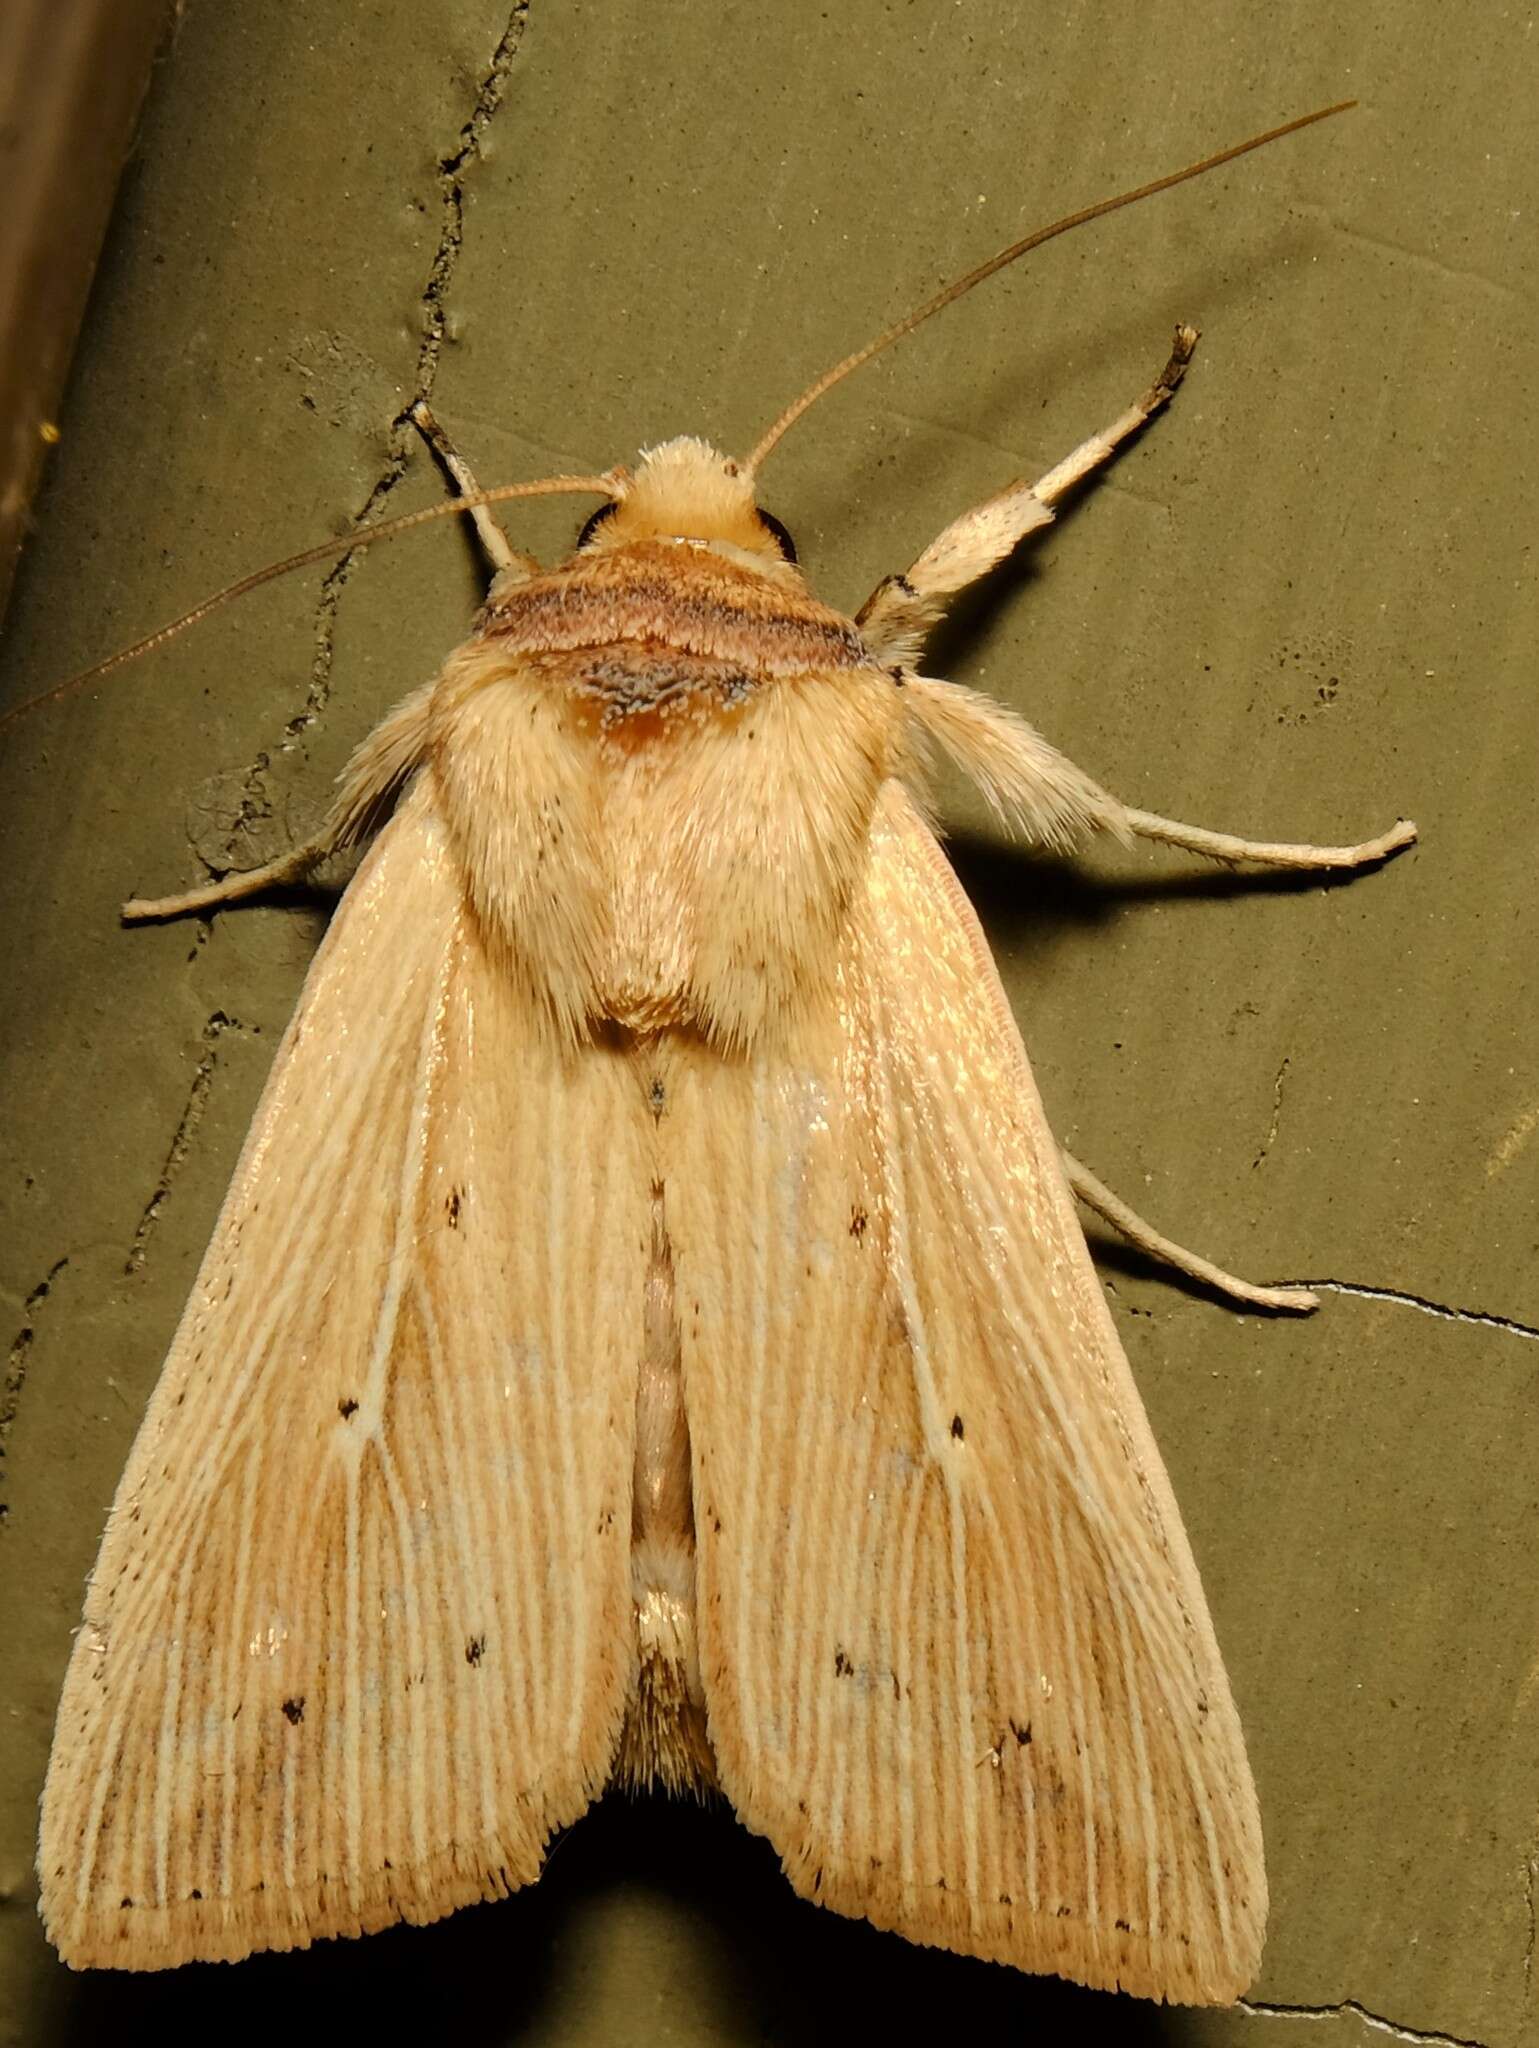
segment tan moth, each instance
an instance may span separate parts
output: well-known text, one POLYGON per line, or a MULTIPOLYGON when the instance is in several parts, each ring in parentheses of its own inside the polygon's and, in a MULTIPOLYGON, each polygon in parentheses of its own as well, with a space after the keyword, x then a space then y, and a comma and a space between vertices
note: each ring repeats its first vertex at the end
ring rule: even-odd
POLYGON ((1259 1819, 1239 1725, 1185 1533, 1075 1216, 1076 1195, 1158 1255, 1243 1299, 1299 1309, 1309 1296, 1249 1287, 1163 1240, 1053 1143, 985 940, 927 822, 924 765, 938 750, 962 767, 1028 840, 1068 849, 1100 830, 1288 868, 1355 868, 1410 843, 1410 824, 1345 849, 1249 842, 1128 809, 1001 706, 918 669, 927 628, 1172 396, 1197 337, 1186 327, 1152 389, 1033 485, 1018 482, 959 518, 849 619, 815 599, 755 484, 778 439, 828 387, 1030 245, 1306 124, 1298 121, 1016 243, 820 378, 739 462, 680 438, 620 469, 479 491, 423 413, 497 571, 471 638, 361 745, 321 833, 280 863, 126 912, 161 917, 217 907, 372 839, 314 963, 112 1510, 64 1688, 43 1805, 39 1867, 47 1931, 70 1964, 155 1969, 435 1918, 535 1880, 550 1838, 613 1782, 721 1792, 808 1898, 925 1943, 1182 2003, 1232 2000, 1256 1972, 1267 1907, 1259 1819), (600 496, 569 557, 548 569, 509 548, 487 505, 553 490, 600 496))

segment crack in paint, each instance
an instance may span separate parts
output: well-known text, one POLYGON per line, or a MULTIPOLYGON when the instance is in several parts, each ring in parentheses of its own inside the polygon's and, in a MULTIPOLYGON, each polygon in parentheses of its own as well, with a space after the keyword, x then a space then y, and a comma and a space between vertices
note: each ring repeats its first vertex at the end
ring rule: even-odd
POLYGON ((123 1268, 124 1277, 131 1277, 142 1269, 153 1236, 176 1177, 191 1148, 193 1138, 205 1112, 218 1058, 217 1043, 227 1030, 244 1034, 251 1028, 218 1009, 210 1015, 201 1032, 203 1051, 194 1073, 184 1108, 175 1128, 157 1183, 141 1212, 123 1268))
POLYGON ((1350 1998, 1331 2005, 1297 2006, 1256 2002, 1244 1999, 1237 2001, 1237 2009, 1255 2016, 1288 2019, 1328 2019, 1341 2016, 1356 2017, 1367 2027, 1397 2040, 1415 2044, 1431 2044, 1431 2048, 1486 2048, 1484 2044, 1470 2037, 1459 2037, 1444 2032, 1419 2029, 1395 2022, 1373 2012, 1356 2000, 1350 1998))
MULTIPOLYGON (((54 1262, 44 1277, 28 1294, 23 1305, 23 1322, 9 1349, 4 1379, 0 1383, 0 1462, 6 1457, 9 1436, 14 1425, 27 1379, 35 1333, 37 1312, 50 1293, 57 1276, 70 1262, 67 1254, 54 1262)), ((8 1503, 0 1499, 0 1528, 10 1517, 8 1503)))
POLYGON ((1272 1108, 1268 1128, 1259 1150, 1252 1162, 1252 1170, 1260 1169, 1276 1140, 1279 1128, 1281 1104, 1284 1084, 1291 1062, 1291 1057, 1284 1055, 1274 1080, 1272 1108))
MULTIPOLYGON (((422 326, 414 389, 389 426, 385 464, 351 522, 355 529, 375 520, 407 472, 418 433, 411 420, 412 407, 431 398, 448 329, 447 301, 464 241, 464 178, 481 153, 486 131, 499 108, 525 32, 530 0, 520 0, 512 9, 454 149, 437 163, 441 226, 429 272, 419 296, 422 326)), ((340 599, 355 559, 355 551, 342 554, 323 578, 316 608, 311 669, 303 703, 286 722, 278 752, 290 753, 323 715, 330 697, 340 599)), ((259 760, 249 773, 248 788, 261 792, 268 764, 259 760)))
POLYGON ((1278 1283, 1358 1299, 1378 1301, 1411 1308, 1440 1320, 1492 1329, 1532 1341, 1539 1341, 1539 1327, 1496 1313, 1445 1305, 1407 1290, 1358 1284, 1335 1280, 1310 1278, 1278 1283))
POLYGON ((1539 1845, 1535 1845, 1526 1857, 1524 1868, 1524 1898, 1527 1920, 1527 1934, 1522 1966, 1523 2002, 1525 2008, 1531 2006, 1533 1993, 1533 1974, 1536 1944, 1539 1939, 1539 1917, 1536 1913, 1535 1883, 1539 1878, 1539 1845))
POLYGON ((1319 219, 1333 232, 1347 240, 1390 255, 1430 273, 1462 291, 1472 287, 1504 304, 1512 301, 1515 295, 1512 287, 1476 269, 1460 268, 1445 263, 1434 255, 1383 235, 1371 233, 1360 227, 1347 225, 1328 207, 1305 201, 1295 201, 1296 211, 1304 216, 1319 219))

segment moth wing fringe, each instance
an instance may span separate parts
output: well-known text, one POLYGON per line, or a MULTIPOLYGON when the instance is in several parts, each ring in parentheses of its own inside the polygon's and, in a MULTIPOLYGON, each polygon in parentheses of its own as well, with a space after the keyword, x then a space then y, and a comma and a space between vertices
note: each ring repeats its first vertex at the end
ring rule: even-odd
MULTIPOLYGON (((237 1962, 260 1950, 278 1952, 301 1950, 322 1939, 358 1937, 401 1923, 427 1926, 464 1906, 502 1898, 539 1878, 544 1854, 531 1859, 516 1841, 484 1843, 473 1856, 451 1849, 407 1871, 382 1873, 363 1887, 318 1884, 301 1893, 283 1891, 273 1901, 260 1883, 251 1900, 188 1900, 169 1907, 135 1907, 125 1911, 106 1904, 73 1914, 66 1908, 48 1921, 49 1936, 70 1968, 149 1972, 177 1967, 187 1962, 237 1962)), ((601 1788, 594 1786, 569 1817, 575 1819, 601 1788)))

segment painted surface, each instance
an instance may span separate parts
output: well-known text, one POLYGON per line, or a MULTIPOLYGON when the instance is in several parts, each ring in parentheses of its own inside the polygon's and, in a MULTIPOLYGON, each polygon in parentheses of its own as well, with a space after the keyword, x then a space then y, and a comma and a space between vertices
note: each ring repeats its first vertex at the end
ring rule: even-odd
MULTIPOLYGON (((158 1981, 68 1978, 40 1940, 30 1870, 36 1796, 84 1571, 323 911, 294 903, 130 933, 117 902, 260 859, 305 830, 351 744, 459 639, 479 595, 471 549, 449 527, 271 588, 140 666, 12 731, 0 767, 2 933, 0 1547, 0 2039, 31 2045, 239 2028, 246 2011, 348 2008, 354 2026, 498 2042, 732 2042, 1090 2027, 1134 2043, 1463 2041, 1507 2048, 1539 2039, 1534 1937, 1539 1828, 1539 1409, 1539 1114, 1532 771, 1535 756, 1533 38, 1519 15, 1306 5, 1278 18, 1210 0, 1120 34, 1100 9, 1025 18, 999 1, 815 9, 321 0, 226 11, 194 0, 157 82, 108 249, 4 649, 6 693, 26 696, 264 561, 441 488, 403 414, 425 392, 485 480, 602 464, 682 429, 743 447, 810 376, 936 283, 1027 225, 1344 92, 1362 111, 1052 249, 955 310, 814 413, 768 469, 766 491, 824 597, 851 608, 968 502, 1055 460, 1150 381, 1179 317, 1205 330, 1194 373, 1165 420, 938 637, 929 665, 997 692, 1132 804, 1263 836, 1351 839, 1413 814, 1424 844, 1380 874, 1334 887, 1217 876, 1171 855, 1106 853, 1072 871, 1012 853, 975 812, 955 810, 957 863, 986 915, 1059 1135, 1159 1226, 1250 1276, 1339 1286, 1312 1322, 1240 1318, 1111 1252, 1104 1270, 1207 1584, 1261 1791, 1275 1909, 1253 2016, 1165 2014, 910 1948, 795 1903, 766 1851, 722 1813, 612 1803, 572 1832, 536 1890, 429 1930, 158 1981)), ((561 548, 575 519, 559 502, 509 520, 519 545, 561 548)))

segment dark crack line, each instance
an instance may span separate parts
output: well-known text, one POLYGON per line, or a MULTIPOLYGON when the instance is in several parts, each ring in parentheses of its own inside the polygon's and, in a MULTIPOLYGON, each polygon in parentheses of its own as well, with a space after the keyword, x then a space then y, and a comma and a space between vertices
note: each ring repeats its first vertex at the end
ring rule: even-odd
MULTIPOLYGON (((431 400, 448 327, 447 303, 464 240, 464 187, 467 174, 480 156, 485 134, 500 105, 525 32, 529 0, 517 0, 452 151, 438 162, 440 233, 420 299, 422 326, 414 390, 390 424, 385 464, 351 523, 355 529, 377 518, 407 472, 417 435, 410 416, 413 405, 431 400)), ((357 555, 351 551, 341 556, 323 578, 316 609, 311 671, 303 704, 286 723, 280 751, 291 752, 323 714, 329 701, 335 657, 336 625, 341 596, 357 555)), ((258 785, 265 768, 255 768, 252 780, 258 785)))
MULTIPOLYGON (((0 1461, 6 1457, 9 1436, 14 1425, 27 1379, 38 1311, 49 1296, 57 1276, 70 1262, 67 1254, 55 1261, 44 1277, 28 1294, 23 1305, 23 1322, 9 1349, 4 1379, 0 1383, 0 1461)), ((9 1519, 9 1504, 0 1499, 0 1527, 9 1519)))
POLYGON ((1327 2019, 1342 2016, 1353 2016, 1369 2027, 1400 2041, 1417 2044, 1432 2044, 1432 2048, 1486 2048, 1484 2044, 1470 2037, 1458 2037, 1444 2032, 1423 2030, 1397 2023, 1373 2012, 1353 1998, 1331 2005, 1299 2006, 1264 2003, 1242 1999, 1237 2002, 1237 2009, 1256 2016, 1290 2019, 1327 2019))
POLYGON ((270 765, 270 757, 265 750, 257 754, 244 779, 241 802, 231 831, 231 840, 248 833, 273 815, 271 800, 263 785, 263 779, 270 765))
POLYGON ((1539 1847, 1534 1847, 1526 1856, 1524 1868, 1524 1899, 1527 1921, 1527 1933, 1522 1967, 1523 1989, 1523 2002, 1526 2009, 1532 2004, 1536 1941, 1539 1937, 1539 1918, 1536 1914, 1535 1888, 1539 1875, 1539 1847))
POLYGON ((1274 1081, 1272 1107, 1268 1129, 1258 1152, 1252 1162, 1252 1170, 1259 1169, 1265 1161, 1277 1137, 1279 1126, 1284 1085, 1292 1059, 1286 1055, 1282 1060, 1274 1081))
POLYGON ((1452 1307, 1432 1301, 1407 1290, 1355 1284, 1328 1279, 1309 1278, 1279 1283, 1353 1298, 1379 1301, 1412 1308, 1441 1320, 1493 1329, 1532 1341, 1539 1341, 1539 1328, 1512 1318, 1489 1312, 1452 1307))
POLYGON ((249 1028, 221 1011, 214 1011, 200 1033, 203 1047, 181 1116, 174 1131, 157 1183, 141 1212, 123 1269, 125 1277, 131 1277, 142 1269, 152 1239, 177 1176, 191 1148, 194 1135, 205 1113, 218 1059, 218 1041, 229 1030, 244 1034, 249 1028))

